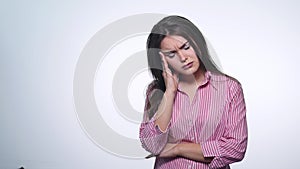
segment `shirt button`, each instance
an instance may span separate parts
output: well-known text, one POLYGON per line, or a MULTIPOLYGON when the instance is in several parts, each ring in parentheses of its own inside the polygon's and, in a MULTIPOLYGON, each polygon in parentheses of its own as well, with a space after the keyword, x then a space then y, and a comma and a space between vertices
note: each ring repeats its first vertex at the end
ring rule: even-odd
POLYGON ((190 120, 189 123, 190 126, 193 126, 193 120, 190 120))

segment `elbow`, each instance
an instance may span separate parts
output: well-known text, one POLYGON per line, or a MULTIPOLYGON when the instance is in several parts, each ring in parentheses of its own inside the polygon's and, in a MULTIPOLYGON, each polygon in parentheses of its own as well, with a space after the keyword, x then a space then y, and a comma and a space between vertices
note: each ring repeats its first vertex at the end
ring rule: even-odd
POLYGON ((143 148, 154 155, 159 155, 167 143, 168 137, 168 132, 162 133, 155 128, 153 127, 154 125, 148 128, 141 128, 140 131, 139 137, 143 148))
POLYGON ((140 134, 140 140, 142 148, 143 148, 147 151, 154 155, 159 155, 160 153, 163 149, 167 142, 167 139, 161 135, 146 135, 140 134))
POLYGON ((232 147, 233 152, 231 153, 235 160, 233 161, 238 162, 239 162, 243 160, 245 156, 247 147, 247 137, 246 137, 242 139, 237 142, 237 143, 234 147, 233 149, 232 147))
POLYGON ((235 151, 235 153, 231 154, 232 162, 239 162, 243 160, 245 156, 246 150, 246 148, 238 151, 235 151))
POLYGON ((235 157, 235 162, 239 162, 243 160, 245 156, 245 153, 241 153, 235 157))
POLYGON ((236 160, 241 161, 244 159, 246 153, 247 145, 247 141, 248 143, 247 138, 246 138, 244 139, 240 142, 239 150, 241 151, 238 151, 239 156, 237 157, 240 157, 236 160))
POLYGON ((166 144, 164 144, 157 142, 154 140, 149 139, 145 138, 141 138, 140 140, 143 148, 147 151, 153 155, 159 155, 160 153, 163 149, 165 145, 166 144))
POLYGON ((227 147, 226 150, 223 151, 222 155, 224 158, 224 163, 228 164, 242 161, 244 159, 246 151, 246 145, 244 144, 237 144, 239 145, 231 146, 227 147))

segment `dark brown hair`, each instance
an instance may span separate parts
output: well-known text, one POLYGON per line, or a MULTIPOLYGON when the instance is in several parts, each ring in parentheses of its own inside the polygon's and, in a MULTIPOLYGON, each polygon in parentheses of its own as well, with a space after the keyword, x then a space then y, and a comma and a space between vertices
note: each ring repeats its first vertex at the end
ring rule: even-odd
POLYGON ((166 89, 164 81, 162 74, 162 61, 159 55, 160 46, 161 42, 166 36, 171 35, 176 35, 181 36, 188 40, 190 44, 193 48, 202 65, 199 68, 205 71, 209 70, 210 71, 217 74, 223 74, 219 69, 212 59, 209 53, 205 39, 200 31, 192 22, 185 18, 181 16, 171 15, 173 16, 168 16, 159 21, 152 29, 148 37, 147 42, 147 53, 148 65, 150 69, 152 76, 153 76, 156 88, 160 89, 164 92, 166 89))

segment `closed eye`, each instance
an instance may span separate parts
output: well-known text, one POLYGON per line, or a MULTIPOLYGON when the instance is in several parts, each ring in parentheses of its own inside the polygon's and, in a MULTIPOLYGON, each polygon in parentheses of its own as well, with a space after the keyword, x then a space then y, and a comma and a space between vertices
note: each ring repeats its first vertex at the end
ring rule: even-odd
POLYGON ((163 52, 164 55, 170 58, 173 58, 175 55, 176 51, 171 51, 169 52, 163 52))
MULTIPOLYGON (((173 58, 176 54, 177 51, 175 50, 173 51, 162 52, 164 55, 170 58, 173 58)), ((190 49, 190 45, 188 41, 184 43, 179 49, 183 49, 186 50, 190 49)))
POLYGON ((188 50, 190 48, 190 44, 188 42, 184 44, 183 49, 188 50))

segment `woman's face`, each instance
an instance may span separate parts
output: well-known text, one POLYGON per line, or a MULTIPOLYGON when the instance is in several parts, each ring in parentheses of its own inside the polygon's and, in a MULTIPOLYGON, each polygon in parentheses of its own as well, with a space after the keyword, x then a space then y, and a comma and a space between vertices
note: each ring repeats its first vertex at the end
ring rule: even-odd
POLYGON ((163 53, 170 68, 180 75, 191 75, 195 73, 199 68, 200 64, 199 60, 194 50, 187 40, 181 36, 173 35, 169 36, 166 36, 162 41, 160 45, 161 51, 163 53))

